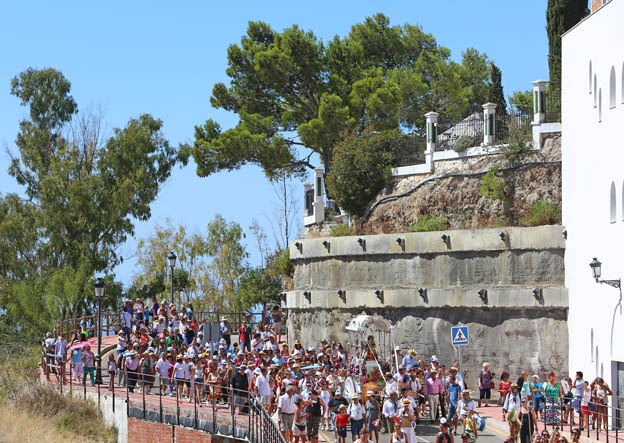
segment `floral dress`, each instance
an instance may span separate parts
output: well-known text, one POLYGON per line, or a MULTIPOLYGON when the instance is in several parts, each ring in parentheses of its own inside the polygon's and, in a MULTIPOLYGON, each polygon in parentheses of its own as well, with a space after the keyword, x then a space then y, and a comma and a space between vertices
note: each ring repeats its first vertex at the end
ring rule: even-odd
POLYGON ((550 383, 545 385, 544 392, 545 404, 544 409, 542 415, 542 420, 545 424, 549 424, 554 425, 560 423, 560 405, 559 384, 552 386, 550 383))

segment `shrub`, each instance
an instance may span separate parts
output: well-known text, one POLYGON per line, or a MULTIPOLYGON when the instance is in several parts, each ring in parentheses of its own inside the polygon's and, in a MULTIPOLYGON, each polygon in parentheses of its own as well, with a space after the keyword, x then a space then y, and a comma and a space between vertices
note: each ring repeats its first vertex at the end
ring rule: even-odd
POLYGON ((330 235, 333 237, 339 237, 346 236, 355 235, 355 231, 352 227, 347 224, 344 224, 340 223, 342 224, 337 224, 331 227, 330 230, 330 235))
POLYGON ((448 226, 448 222, 445 218, 438 216, 430 218, 426 213, 414 224, 408 226, 408 232, 423 232, 440 231, 446 229, 448 226))
POLYGON ((346 135, 343 140, 335 146, 332 156, 332 166, 327 175, 326 183, 329 195, 335 199, 340 208, 353 215, 362 216, 368 205, 383 188, 387 185, 391 178, 391 168, 396 163, 404 136, 397 130, 389 130, 381 132, 375 132, 370 127, 361 132, 354 131, 346 135))
POLYGON ((496 165, 490 168, 490 171, 483 176, 480 191, 480 195, 486 198, 493 200, 502 200, 505 196, 504 182, 502 178, 496 175, 497 172, 500 168, 500 166, 496 165))
POLYGON ((294 273, 294 266, 290 257, 290 251, 288 248, 281 251, 278 255, 275 263, 276 265, 276 274, 285 276, 292 277, 294 273))
POLYGON ((453 146, 453 150, 456 152, 460 153, 465 151, 469 148, 475 146, 475 143, 473 137, 467 136, 460 136, 456 141, 453 146))
POLYGON ((533 204, 527 216, 523 218, 521 224, 524 226, 529 226, 552 225, 561 223, 561 208, 559 204, 542 200, 539 200, 533 204))
POLYGON ((530 151, 532 147, 533 140, 530 126, 523 125, 512 127, 509 132, 508 143, 499 147, 501 153, 506 162, 512 164, 522 155, 530 151))

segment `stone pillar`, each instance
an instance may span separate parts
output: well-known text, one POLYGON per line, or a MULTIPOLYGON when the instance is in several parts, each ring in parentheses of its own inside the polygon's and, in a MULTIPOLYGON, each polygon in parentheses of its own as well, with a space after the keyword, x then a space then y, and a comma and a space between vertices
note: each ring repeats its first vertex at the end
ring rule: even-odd
POLYGON ((304 190, 304 227, 314 223, 314 184, 310 182, 307 182, 303 184, 304 190))
POLYGON ((439 113, 431 111, 425 114, 426 120, 427 144, 427 148, 425 152, 425 163, 428 168, 431 172, 434 172, 434 161, 433 157, 436 150, 437 136, 437 125, 439 113))
POLYGON ((495 140, 495 135, 496 131, 495 124, 495 110, 497 105, 493 103, 487 103, 483 105, 484 113, 484 136, 483 143, 485 146, 494 144, 495 140))
POLYGON ((314 171, 314 223, 319 223, 324 221, 324 168, 317 167, 314 171))
POLYGON ((534 119, 533 124, 539 124, 544 123, 546 120, 545 111, 546 113, 546 87, 548 82, 544 80, 537 80, 532 82, 533 86, 533 101, 534 119))

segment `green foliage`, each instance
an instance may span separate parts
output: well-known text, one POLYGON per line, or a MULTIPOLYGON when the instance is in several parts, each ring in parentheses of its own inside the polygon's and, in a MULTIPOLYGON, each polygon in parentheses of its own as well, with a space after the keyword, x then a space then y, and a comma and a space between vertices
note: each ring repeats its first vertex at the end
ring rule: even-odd
POLYGON ((240 286, 237 299, 238 309, 243 310, 249 309, 259 304, 280 304, 280 295, 282 291, 282 285, 281 278, 273 273, 270 268, 260 267, 247 269, 240 281, 240 286))
POLYGON ((527 125, 513 126, 509 132, 509 137, 506 145, 499 146, 499 152, 501 153, 507 164, 513 164, 524 154, 531 150, 533 141, 531 127, 527 125))
POLYGON ((448 220, 440 216, 431 217, 427 214, 424 214, 416 223, 408 226, 408 232, 424 232, 441 231, 446 229, 449 225, 448 220))
POLYGON ((339 237, 346 236, 355 235, 355 231, 352 227, 347 224, 340 223, 331 227, 330 231, 330 235, 333 237, 339 237))
MULTIPOLYGON (((16 141, 19 155, 11 154, 9 172, 24 189, 28 201, 12 194, 0 197, 0 306, 7 311, 8 322, 16 327, 42 332, 56 319, 93 313, 95 306, 93 277, 96 272, 107 273, 124 258, 118 255, 118 248, 134 231, 134 220, 147 220, 150 216, 150 207, 178 159, 176 150, 170 146, 161 133, 162 122, 147 114, 131 119, 125 127, 114 129, 109 137, 103 134, 103 115, 91 110, 78 116, 78 107, 70 93, 71 85, 61 72, 51 69, 38 70, 30 68, 11 80, 11 93, 29 108, 28 118, 21 121, 16 141)), ((107 279, 105 306, 116 304, 121 294, 121 287, 110 275, 107 279)))
POLYGON ((391 130, 378 133, 367 128, 363 133, 352 132, 346 135, 344 140, 336 146, 333 156, 333 168, 326 177, 326 184, 330 193, 336 200, 339 206, 351 214, 362 216, 367 206, 380 190, 384 188, 391 177, 391 168, 395 163, 397 156, 397 141, 403 137, 397 130, 391 130))
POLYGON ((470 94, 468 99, 470 108, 469 112, 482 111, 482 105, 488 101, 489 97, 490 82, 489 73, 490 69, 489 64, 490 63, 486 55, 473 48, 468 48, 463 54, 460 75, 461 75, 462 85, 465 88, 470 88, 470 94))
POLYGON ((277 277, 283 276, 292 277, 294 274, 294 264, 290 257, 290 251, 287 247, 287 249, 279 250, 275 251, 267 260, 267 266, 271 271, 272 275, 279 276, 277 277))
POLYGON ((460 153, 465 151, 469 148, 475 146, 474 137, 468 136, 462 136, 457 139, 457 140, 453 145, 453 150, 456 152, 460 153))
POLYGON ((549 201, 539 200, 532 205, 527 216, 522 219, 521 224, 525 226, 555 225, 561 223, 561 218, 562 214, 560 205, 549 201))
POLYGON ((270 179, 285 169, 298 174, 313 166, 310 161, 312 154, 318 153, 327 173, 332 169, 332 152, 341 141, 344 133, 372 125, 379 131, 402 128, 424 135, 424 113, 433 110, 439 112, 443 121, 462 118, 469 107, 482 98, 487 78, 486 57, 474 50, 467 51, 462 65, 450 61, 450 50, 438 45, 433 36, 412 25, 391 26, 388 18, 381 13, 353 26, 347 36, 322 43, 312 31, 304 31, 296 25, 279 32, 262 22, 250 22, 246 33, 239 44, 231 44, 227 52, 229 85, 219 83, 214 86, 211 101, 212 106, 234 112, 239 115, 239 123, 233 129, 223 130, 217 122, 210 120, 195 128, 195 142, 191 151, 197 165, 197 175, 206 176, 222 170, 236 169, 247 163, 259 165, 270 179))
POLYGON ((501 166, 496 165, 490 168, 489 172, 484 175, 482 179, 481 187, 480 191, 480 195, 486 198, 493 200, 502 200, 505 196, 505 191, 504 182, 502 178, 496 174, 500 167, 501 166))
POLYGON ((528 90, 529 91, 515 91, 513 95, 508 98, 509 103, 517 109, 520 113, 525 114, 529 116, 533 115, 533 95, 532 91, 528 90))
POLYGON ((548 0, 546 15, 546 27, 549 45, 549 52, 548 59, 550 80, 550 84, 555 90, 560 91, 561 85, 561 38, 563 34, 574 26, 584 17, 589 14, 586 0, 548 0))
POLYGON ((490 80, 488 90, 488 102, 497 104, 496 111, 497 114, 507 114, 507 106, 503 90, 502 81, 502 74, 499 68, 492 62, 490 64, 490 72, 489 70, 490 80))

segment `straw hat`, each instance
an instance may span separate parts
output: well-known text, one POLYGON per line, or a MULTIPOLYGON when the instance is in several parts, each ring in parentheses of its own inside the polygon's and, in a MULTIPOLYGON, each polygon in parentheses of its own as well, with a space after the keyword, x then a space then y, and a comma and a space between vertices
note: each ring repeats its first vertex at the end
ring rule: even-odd
POLYGON ((406 398, 401 401, 402 406, 403 405, 406 406, 411 404, 411 400, 407 398, 406 398))
POLYGON ((409 355, 413 356, 417 355, 417 351, 413 349, 409 349, 408 352, 409 355))

